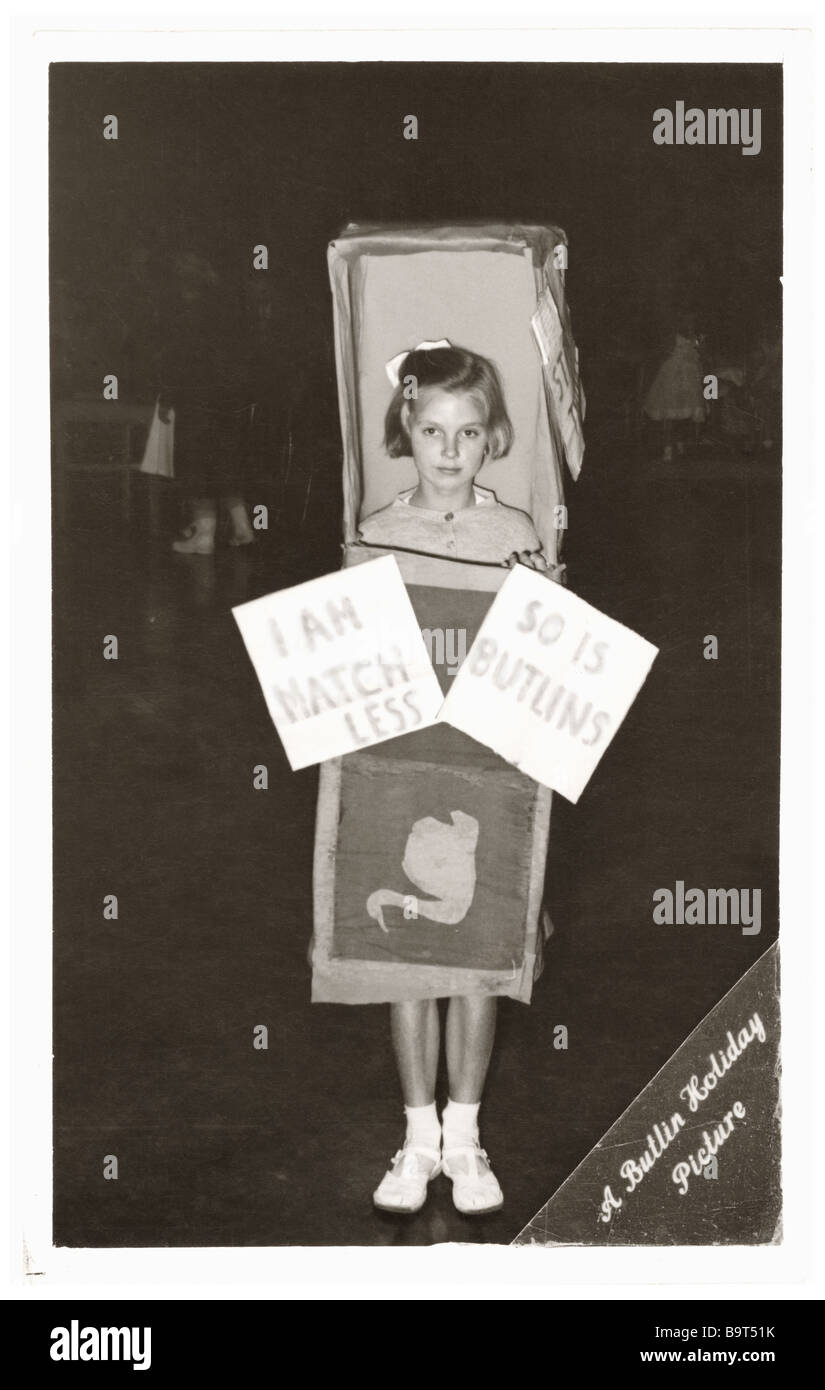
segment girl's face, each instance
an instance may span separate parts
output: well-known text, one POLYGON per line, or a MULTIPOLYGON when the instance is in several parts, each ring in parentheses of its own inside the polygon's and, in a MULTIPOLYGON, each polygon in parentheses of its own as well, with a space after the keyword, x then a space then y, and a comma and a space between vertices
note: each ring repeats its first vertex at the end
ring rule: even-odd
POLYGON ((433 492, 442 495, 470 494, 473 480, 484 462, 488 445, 485 404, 482 399, 471 393, 451 393, 433 387, 422 391, 411 407, 408 419, 408 428, 414 460, 421 484, 433 492))

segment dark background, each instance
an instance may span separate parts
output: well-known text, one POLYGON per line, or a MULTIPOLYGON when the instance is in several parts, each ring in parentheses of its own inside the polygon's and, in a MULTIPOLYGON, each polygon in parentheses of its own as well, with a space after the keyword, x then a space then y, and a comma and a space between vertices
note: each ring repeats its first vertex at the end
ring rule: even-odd
POLYGON ((154 400, 153 359, 169 299, 169 256, 184 247, 206 257, 241 304, 253 303, 251 246, 268 245, 266 360, 276 440, 250 500, 270 506, 270 528, 250 554, 220 550, 213 561, 168 555, 180 501, 173 486, 138 477, 128 518, 107 469, 76 475, 54 536, 55 988, 55 1242, 73 1245, 388 1243, 512 1239, 709 1009, 775 938, 778 805, 780 450, 745 455, 718 443, 664 468, 654 429, 638 427, 638 374, 658 353, 688 286, 712 353, 739 362, 762 330, 778 325, 781 260, 781 69, 748 65, 58 64, 51 68, 52 401, 98 397, 104 373, 118 373, 122 400, 154 400), (531 1009, 505 1004, 484 1110, 484 1136, 508 1199, 502 1214, 477 1224, 456 1216, 443 1183, 419 1218, 406 1223, 374 1215, 369 1197, 402 1133, 385 1010, 310 1005, 306 953, 316 772, 289 773, 229 611, 232 605, 338 566, 341 464, 325 245, 348 221, 413 223, 473 220, 552 222, 570 237, 567 287, 588 399, 585 471, 569 492, 568 562, 573 590, 661 646, 650 678, 578 806, 554 799, 547 896, 556 929, 531 1009), (659 928, 652 923, 652 893, 681 879, 689 886, 762 888, 762 935, 744 938, 734 927, 659 928), (762 151, 652 144, 652 111, 681 99, 689 105, 762 108, 762 151), (119 662, 101 660, 104 634, 119 635, 119 662), (104 893, 119 894, 118 922, 101 919, 104 893), (269 765, 269 791, 252 791, 252 766, 269 765), (252 1050, 252 1027, 269 1025, 269 1050, 252 1050), (104 1155, 119 1155, 118 1182, 102 1179, 104 1155), (719 636, 719 661, 703 660, 703 637, 719 636), (418 116, 419 141, 402 139, 403 117, 418 116), (107 113, 119 117, 118 141, 101 138, 107 113), (553 1049, 554 1025, 569 1028, 568 1050, 553 1049))

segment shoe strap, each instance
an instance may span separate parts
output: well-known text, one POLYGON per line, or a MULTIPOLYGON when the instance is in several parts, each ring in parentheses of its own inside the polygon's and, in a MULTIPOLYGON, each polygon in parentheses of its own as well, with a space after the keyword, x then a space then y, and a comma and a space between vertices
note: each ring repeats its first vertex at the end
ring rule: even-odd
POLYGON ((487 1164, 488 1172, 492 1174, 492 1167, 487 1153, 478 1142, 453 1146, 443 1151, 443 1160, 447 1166, 453 1158, 461 1158, 472 1159, 472 1171, 465 1176, 485 1177, 489 1174, 480 1174, 478 1170, 478 1159, 482 1159, 487 1164))
POLYGON ((420 1156, 436 1164, 440 1163, 441 1157, 440 1151, 422 1143, 414 1141, 407 1141, 396 1153, 391 1162, 392 1169, 399 1160, 420 1156))

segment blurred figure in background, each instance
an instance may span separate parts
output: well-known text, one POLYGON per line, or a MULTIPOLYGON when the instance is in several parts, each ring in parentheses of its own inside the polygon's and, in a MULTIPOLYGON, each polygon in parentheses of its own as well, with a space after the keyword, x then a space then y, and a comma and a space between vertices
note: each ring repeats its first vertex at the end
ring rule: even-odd
POLYGON ((695 313, 687 311, 676 316, 676 324, 669 350, 657 370, 644 398, 643 409, 648 418, 663 423, 663 461, 672 461, 674 436, 678 453, 684 452, 687 432, 691 429, 695 442, 699 427, 707 417, 707 406, 703 392, 703 369, 700 348, 702 340, 697 330, 695 313))
POLYGON ((759 332, 755 349, 745 355, 738 365, 723 365, 714 370, 719 380, 719 398, 716 410, 721 431, 727 443, 750 455, 758 448, 771 449, 778 439, 781 421, 781 337, 775 328, 768 327, 759 332))
POLYGON ((175 410, 175 473, 184 488, 191 514, 190 523, 171 548, 182 555, 209 555, 214 552, 220 504, 227 510, 230 546, 249 545, 254 539, 244 495, 254 397, 240 297, 225 286, 209 261, 192 251, 175 252, 170 263, 171 280, 160 308, 160 341, 156 368, 160 418, 168 422, 170 409, 175 410))

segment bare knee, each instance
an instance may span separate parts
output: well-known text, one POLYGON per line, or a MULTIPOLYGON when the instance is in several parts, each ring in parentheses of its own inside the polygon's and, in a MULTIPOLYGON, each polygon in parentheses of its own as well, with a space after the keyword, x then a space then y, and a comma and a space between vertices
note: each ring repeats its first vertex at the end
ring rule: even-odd
POLYGON ((469 1023, 486 1021, 495 1015, 497 1006, 497 996, 475 995, 468 996, 456 996, 450 999, 449 1009, 462 1019, 469 1023))

